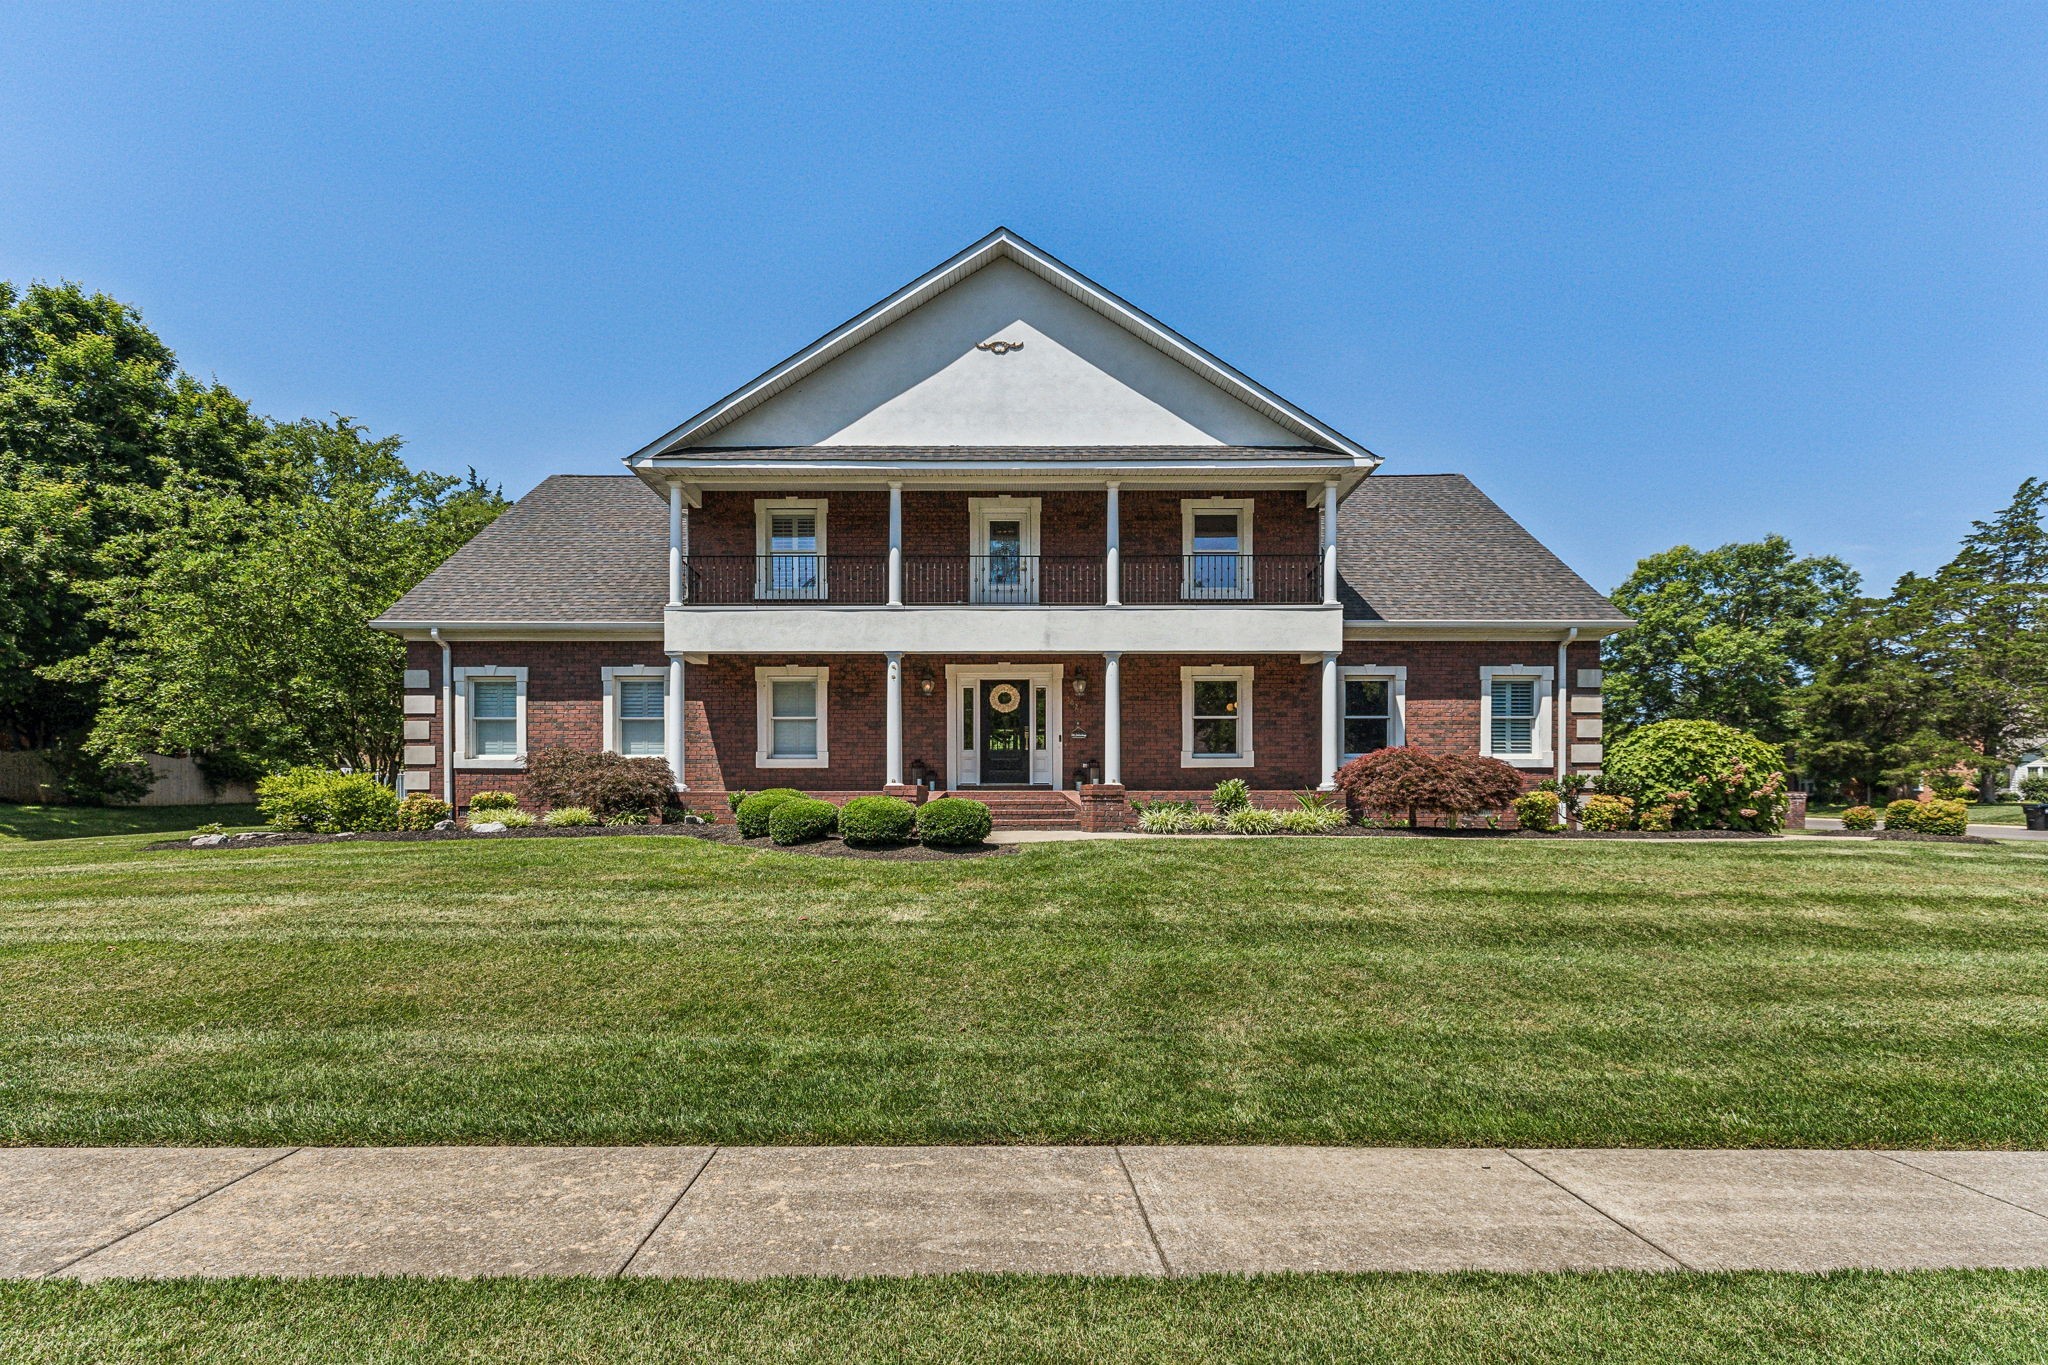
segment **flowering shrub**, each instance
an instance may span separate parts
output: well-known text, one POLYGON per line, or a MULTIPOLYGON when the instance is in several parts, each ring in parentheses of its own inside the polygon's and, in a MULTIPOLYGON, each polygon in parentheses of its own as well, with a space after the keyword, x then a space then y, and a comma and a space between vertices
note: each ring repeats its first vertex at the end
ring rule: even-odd
POLYGON ((1869 805, 1858 805, 1846 809, 1841 817, 1844 829, 1854 831, 1868 831, 1877 828, 1878 812, 1869 805))
POLYGON ((1471 754, 1431 754, 1403 746, 1379 750, 1349 762, 1336 773, 1335 782, 1352 804, 1368 812, 1405 812, 1410 829, 1418 826, 1421 811, 1441 813, 1454 826, 1461 816, 1507 808, 1521 793, 1521 777, 1509 764, 1471 754))
POLYGON ((1641 727, 1616 743, 1607 755, 1603 786, 1611 792, 1633 796, 1638 806, 1640 827, 1651 828, 1654 807, 1669 807, 1670 829, 1726 829, 1775 832, 1782 828, 1789 800, 1783 754, 1776 748, 1740 730, 1711 721, 1672 720, 1641 727))

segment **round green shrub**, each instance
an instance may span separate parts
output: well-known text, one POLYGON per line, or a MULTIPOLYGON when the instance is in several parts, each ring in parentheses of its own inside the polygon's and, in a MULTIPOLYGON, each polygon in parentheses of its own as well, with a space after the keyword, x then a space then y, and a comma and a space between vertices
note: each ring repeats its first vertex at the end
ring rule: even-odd
POLYGON ((503 791, 481 791, 472 796, 467 809, 473 816, 498 811, 514 810, 519 808, 519 799, 514 793, 503 791))
POLYGON ((1922 806, 1919 801, 1911 799, 1899 799, 1891 802, 1885 807, 1883 825, 1885 830, 1918 832, 1922 806))
POLYGON ((274 829, 322 833, 389 831, 397 827, 400 801, 396 793, 366 774, 346 774, 304 765, 263 778, 256 787, 257 806, 274 829))
POLYGON ((1946 835, 1962 835, 1967 832, 1968 804, 1958 800, 1931 799, 1926 801, 1901 800, 1890 803, 1885 809, 1884 829, 1946 835))
POLYGON ((742 838, 766 838, 770 832, 769 822, 776 808, 790 800, 807 799, 804 793, 793 789, 768 789, 748 796, 734 809, 742 838))
POLYGON ((572 828, 597 826, 600 822, 596 814, 587 807, 567 806, 554 809, 546 814, 542 822, 547 828, 572 828))
POLYGON ((805 797, 799 797, 776 804, 769 819, 770 838, 776 845, 794 845, 819 839, 833 832, 839 820, 839 809, 829 802, 805 797))
POLYGON ((877 845, 906 842, 912 838, 916 817, 916 808, 910 802, 891 796, 864 796, 847 802, 839 813, 839 833, 848 844, 877 845))
POLYGON ((915 827, 921 842, 934 846, 965 846, 984 842, 993 827, 989 807, 982 802, 948 795, 917 808, 915 827))
POLYGON ((1606 754, 1603 788, 1633 797, 1644 820, 1650 820, 1652 806, 1671 806, 1671 828, 1778 831, 1783 825, 1787 805, 1785 763, 1781 750, 1741 730, 1712 721, 1670 719, 1643 727, 1618 740, 1606 754), (1683 793, 1684 800, 1672 802, 1673 793, 1683 793))
POLYGON ((1554 791, 1537 790, 1525 793, 1513 800, 1511 807, 1518 825, 1525 830, 1544 832, 1555 830, 1558 826, 1558 798, 1554 791))
POLYGON ((424 792, 413 792, 399 804, 397 815, 397 827, 402 830, 419 831, 432 829, 439 822, 450 818, 452 811, 448 804, 424 792))
POLYGON ((2017 790, 2022 801, 2029 804, 2048 804, 2048 773, 2034 773, 2019 782, 2017 790))
POLYGON ((1628 798, 1609 794, 1596 794, 1587 797, 1580 811, 1580 826, 1584 830, 1606 832, 1628 829, 1634 812, 1633 803, 1628 798))
POLYGON ((1844 829, 1854 831, 1869 831, 1876 828, 1878 821, 1878 812, 1869 805, 1857 805, 1846 809, 1841 817, 1844 829))

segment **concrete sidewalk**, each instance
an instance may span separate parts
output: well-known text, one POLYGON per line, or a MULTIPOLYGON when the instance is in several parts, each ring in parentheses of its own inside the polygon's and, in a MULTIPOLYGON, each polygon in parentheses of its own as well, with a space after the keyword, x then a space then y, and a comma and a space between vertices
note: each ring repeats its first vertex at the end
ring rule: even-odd
POLYGON ((2048 1153, 1111 1147, 0 1149, 0 1276, 614 1275, 711 1277, 908 1275, 962 1271, 1148 1275, 1297 1270, 1709 1270, 2048 1266, 2048 1153))

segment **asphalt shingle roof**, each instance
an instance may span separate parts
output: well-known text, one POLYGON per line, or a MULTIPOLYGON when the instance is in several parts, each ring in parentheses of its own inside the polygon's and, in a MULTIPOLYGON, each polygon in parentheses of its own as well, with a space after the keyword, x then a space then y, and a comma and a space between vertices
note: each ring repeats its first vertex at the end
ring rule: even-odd
POLYGON ((640 479, 629 475, 559 475, 543 481, 383 613, 378 622, 659 622, 667 596, 667 511, 661 496, 640 479))
POLYGON ((1627 618, 1463 475, 1375 475, 1366 479, 1339 507, 1340 594, 1347 620, 1427 621, 1542 620, 1626 622, 1627 618))
MULTIPOLYGON (((658 494, 635 475, 551 476, 386 611, 378 622, 658 623, 667 595, 666 507, 658 494)), ((1348 620, 1420 621, 1507 620, 1625 621, 1617 609, 1461 475, 1373 475, 1343 502, 1339 516, 1340 593, 1348 620)))

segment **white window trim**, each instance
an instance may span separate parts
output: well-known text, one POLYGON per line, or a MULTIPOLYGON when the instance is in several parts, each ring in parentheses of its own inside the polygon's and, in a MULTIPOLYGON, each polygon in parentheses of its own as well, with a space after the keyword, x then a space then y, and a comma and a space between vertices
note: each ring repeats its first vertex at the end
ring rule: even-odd
POLYGON ((1212 497, 1200 499, 1183 499, 1182 600, 1246 600, 1254 596, 1255 564, 1253 542, 1256 499, 1212 497), (1194 584, 1193 563, 1195 518, 1199 513, 1236 512, 1239 518, 1239 544, 1240 566, 1244 571, 1242 585, 1226 589, 1199 588, 1194 584))
POLYGON ((619 682, 625 679, 662 681, 665 734, 668 708, 674 703, 668 688, 668 669, 660 666, 617 666, 602 668, 603 696, 604 751, 624 754, 619 682))
POLYGON ((507 770, 523 769, 526 763, 528 727, 528 670, 524 667, 477 665, 452 668, 454 731, 460 742, 453 758, 454 767, 466 769, 507 770), (515 755, 502 757, 477 755, 473 751, 474 738, 471 729, 470 680, 483 678, 511 678, 515 683, 515 755))
POLYGON ((1199 769, 1255 766, 1253 741, 1253 700, 1254 668, 1250 666, 1214 666, 1185 666, 1181 669, 1182 715, 1182 737, 1180 764, 1182 768, 1199 769), (1197 756, 1194 751, 1194 717, 1193 702, 1194 687, 1197 680, 1232 680, 1238 682, 1238 738, 1240 753, 1234 757, 1197 756))
POLYGON ((829 560, 827 556, 827 538, 828 500, 795 498, 756 499, 756 571, 755 594, 757 600, 824 600, 829 594, 829 560), (775 513, 810 511, 815 515, 816 537, 815 555, 819 562, 819 583, 813 589, 775 589, 769 564, 772 551, 772 517, 775 513))
MULTIPOLYGON (((1341 746, 1343 721, 1347 718, 1344 708, 1344 683, 1351 679, 1386 679, 1389 684, 1388 748, 1405 745, 1405 691, 1408 671, 1406 666, 1388 666, 1369 664, 1340 666, 1338 706, 1339 740, 1341 746)), ((1348 750, 1342 756, 1347 760, 1362 756, 1348 750)))
POLYGON ((1519 768, 1546 769, 1554 767, 1554 668, 1547 666, 1486 666, 1479 670, 1480 694, 1479 753, 1519 768), (1492 748, 1492 689, 1495 679, 1532 679, 1536 681, 1536 714, 1532 727, 1532 754, 1496 754, 1492 748))
POLYGON ((969 498, 970 553, 982 567, 972 575, 971 600, 977 603, 999 602, 1015 604, 1034 604, 1040 599, 1037 570, 1040 542, 1041 498, 1005 496, 969 498), (1020 597, 1015 590, 1005 587, 1000 592, 992 591, 987 582, 987 557, 989 553, 989 524, 991 519, 1012 519, 1020 521, 1020 554, 1027 560, 1023 571, 1030 576, 1020 597))
POLYGON ((829 705, 829 667, 819 666, 756 667, 757 705, 757 741, 755 765, 760 768, 824 768, 830 765, 827 730, 829 705), (810 678, 817 683, 817 753, 815 757, 802 758, 774 757, 769 752, 772 741, 772 681, 810 678))

